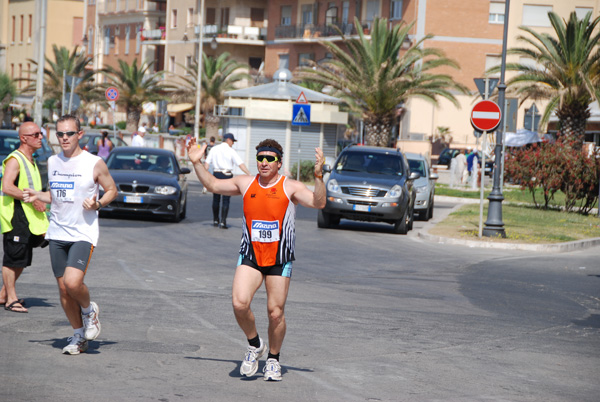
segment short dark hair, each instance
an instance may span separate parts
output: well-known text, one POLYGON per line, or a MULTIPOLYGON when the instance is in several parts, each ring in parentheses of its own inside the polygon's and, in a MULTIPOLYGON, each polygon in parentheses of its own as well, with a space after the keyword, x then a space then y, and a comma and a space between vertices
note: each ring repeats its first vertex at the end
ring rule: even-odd
POLYGON ((257 152, 259 148, 268 147, 274 148, 278 150, 282 158, 283 154, 283 149, 279 143, 276 140, 272 139, 266 139, 262 141, 256 146, 257 152))
POLYGON ((59 123, 71 120, 75 122, 76 126, 78 132, 81 131, 81 124, 79 119, 76 115, 70 114, 66 114, 62 116, 57 120, 56 125, 59 123))

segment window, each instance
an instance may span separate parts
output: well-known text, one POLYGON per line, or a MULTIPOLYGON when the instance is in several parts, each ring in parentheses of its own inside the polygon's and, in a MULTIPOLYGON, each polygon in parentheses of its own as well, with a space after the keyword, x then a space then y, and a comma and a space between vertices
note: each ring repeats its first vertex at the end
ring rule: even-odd
POLYGON ((287 54, 281 54, 279 55, 279 59, 278 68, 280 69, 282 68, 289 69, 289 55, 287 54))
POLYGON ((27 79, 30 80, 31 78, 31 64, 29 63, 27 63, 27 79))
POLYGON ((171 73, 175 73, 175 56, 171 56, 169 60, 169 70, 171 73))
POLYGON ((14 78, 14 63, 11 63, 11 78, 15 79, 14 78))
POLYGON ((206 25, 215 25, 216 23, 216 9, 214 8, 206 8, 206 14, 205 21, 206 25))
POLYGON ((248 63, 251 69, 259 70, 262 63, 262 58, 258 57, 249 57, 249 59, 248 63))
POLYGON ((338 9, 335 5, 335 3, 330 3, 328 9, 326 10, 325 19, 326 24, 337 24, 338 20, 337 17, 338 13, 338 9))
POLYGON ((402 15, 403 1, 401 0, 393 0, 391 1, 390 14, 390 19, 393 20, 400 20, 402 19, 402 15))
POLYGON ((251 8, 250 12, 251 26, 254 27, 263 27, 264 25, 264 9, 260 8, 251 8))
POLYGON ((503 24, 504 22, 505 3, 496 2, 492 2, 490 3, 489 12, 489 23, 503 24))
POLYGON ((171 28, 177 28, 177 9, 172 9, 171 14, 171 28))
POLYGON ((28 43, 31 42, 32 36, 32 14, 29 14, 28 17, 29 24, 28 27, 28 43))
POLYGON ((109 27, 105 27, 104 32, 104 55, 108 55, 109 54, 110 42, 110 29, 109 27))
POLYGON ((342 23, 347 24, 349 21, 349 1, 344 1, 342 4, 342 23))
POLYGON ((577 16, 578 19, 583 19, 586 15, 588 13, 593 13, 593 8, 583 7, 575 7, 575 12, 577 16))
POLYGON ((186 69, 185 71, 185 75, 190 75, 189 69, 191 68, 192 64, 192 57, 193 56, 189 55, 187 57, 186 55, 186 60, 185 65, 186 69))
POLYGON ((125 49, 124 53, 127 55, 129 54, 130 44, 130 27, 128 24, 125 28, 125 49))
MULTIPOLYGON (((18 68, 19 66, 19 74, 18 78, 21 79, 22 79, 22 63, 19 63, 18 68)), ((18 83, 18 87, 20 90, 22 82, 23 81, 19 81, 18 83)))
POLYGON ((229 24, 229 13, 230 9, 228 8, 221 8, 221 27, 226 28, 229 24))
POLYGON ((88 42, 87 44, 88 54, 94 54, 94 39, 93 41, 94 35, 94 29, 93 27, 89 27, 88 32, 88 42))
POLYGON ((192 27, 194 24, 194 9, 192 8, 188 8, 187 11, 187 27, 192 27))
POLYGON ((119 46, 120 42, 119 40, 120 32, 120 28, 118 25, 116 28, 115 26, 114 41, 114 54, 117 55, 119 54, 119 46))
MULTIPOLYGON (((485 71, 487 71, 491 68, 493 67, 500 66, 501 64, 501 56, 499 55, 486 55, 485 66, 485 71)), ((491 76, 495 77, 500 75, 500 72, 498 72, 491 75, 491 76)))
POLYGON ((304 4, 306 5, 302 5, 301 16, 302 14, 302 24, 303 26, 313 24, 313 5, 311 4, 304 4))
POLYGON ((16 37, 16 16, 12 16, 12 41, 14 44, 16 37))
POLYGON ((286 26, 292 25, 291 24, 291 18, 292 10, 291 6, 282 6, 281 9, 281 25, 286 26))
POLYGON ((141 43, 141 33, 142 27, 140 24, 137 28, 136 35, 136 54, 138 54, 140 53, 141 43))
POLYGON ((373 21, 375 17, 379 16, 379 0, 369 0, 367 2, 366 17, 366 21, 373 21))
POLYGON ((309 61, 314 60, 314 54, 310 53, 300 53, 299 56, 299 61, 298 63, 299 67, 307 66, 309 65, 309 61))
POLYGON ((552 6, 534 5, 523 5, 522 25, 528 26, 545 27, 551 27, 550 21, 548 17, 548 13, 552 11, 552 6))

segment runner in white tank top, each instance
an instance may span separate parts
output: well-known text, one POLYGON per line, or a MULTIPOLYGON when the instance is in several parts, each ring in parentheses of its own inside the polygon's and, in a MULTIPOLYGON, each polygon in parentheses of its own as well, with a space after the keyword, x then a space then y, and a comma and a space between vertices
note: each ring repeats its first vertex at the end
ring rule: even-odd
POLYGON ((78 117, 72 115, 64 115, 56 122, 56 134, 63 152, 50 158, 48 164, 48 171, 50 191, 42 192, 31 189, 24 189, 24 202, 32 202, 38 199, 51 204, 50 226, 46 234, 49 244, 52 268, 57 281, 62 306, 75 334, 68 339, 69 343, 63 349, 63 353, 78 355, 88 349, 88 341, 93 340, 100 334, 99 309, 98 305, 90 299, 89 290, 84 281, 93 250, 98 240, 98 209, 114 200, 117 195, 116 187, 105 163, 100 157, 94 156, 80 148, 79 141, 83 135, 78 117), (103 187, 105 193, 98 199, 98 185, 103 187))

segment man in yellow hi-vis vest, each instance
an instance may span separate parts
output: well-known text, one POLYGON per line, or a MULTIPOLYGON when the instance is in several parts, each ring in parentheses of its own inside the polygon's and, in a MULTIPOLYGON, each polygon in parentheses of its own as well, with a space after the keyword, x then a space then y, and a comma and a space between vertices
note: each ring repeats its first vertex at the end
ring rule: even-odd
POLYGON ((33 122, 24 122, 19 129, 20 147, 9 155, 4 161, 2 167, 3 171, 0 198, 0 222, 3 239, 4 253, 2 271, 3 286, 0 291, 0 304, 5 304, 5 310, 20 313, 28 313, 24 305, 25 301, 17 298, 15 283, 25 267, 31 265, 32 259, 32 248, 43 241, 43 236, 48 228, 48 220, 45 212, 46 204, 38 200, 32 203, 23 202, 23 189, 28 188, 42 189, 41 177, 37 166, 33 158, 33 153, 42 146, 43 135, 39 127, 33 122))

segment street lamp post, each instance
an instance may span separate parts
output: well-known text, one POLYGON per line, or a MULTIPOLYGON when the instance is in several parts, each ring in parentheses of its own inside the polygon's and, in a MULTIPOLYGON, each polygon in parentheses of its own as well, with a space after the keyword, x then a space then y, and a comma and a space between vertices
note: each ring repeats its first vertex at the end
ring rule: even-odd
POLYGON ((37 61, 38 61, 36 81, 35 105, 34 116, 34 122, 40 127, 42 127, 43 97, 43 85, 44 79, 45 57, 46 36, 47 4, 47 0, 36 0, 36 8, 38 11, 39 18, 38 23, 38 30, 39 34, 37 43, 38 49, 37 61))
MULTIPOLYGON (((495 159, 495 166, 493 178, 493 186, 492 191, 488 197, 489 202, 487 219, 482 234, 487 237, 506 237, 504 226, 502 219, 502 202, 504 198, 500 184, 500 171, 503 166, 503 146, 505 122, 506 118, 505 113, 502 113, 500 127, 496 134, 495 159)), ((505 4, 504 25, 502 50, 501 67, 500 82, 498 86, 498 103, 504 110, 506 85, 505 82, 506 56, 509 10, 510 0, 506 0, 505 4)))
POLYGON ((195 109, 194 130, 194 136, 198 141, 199 137, 200 122, 201 100, 201 92, 202 74, 203 52, 203 15, 205 0, 200 0, 200 6, 198 10, 199 41, 199 48, 197 66, 196 94, 196 105, 195 109))

